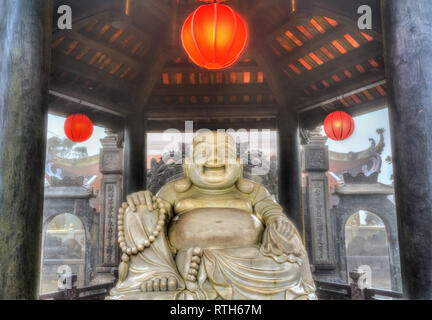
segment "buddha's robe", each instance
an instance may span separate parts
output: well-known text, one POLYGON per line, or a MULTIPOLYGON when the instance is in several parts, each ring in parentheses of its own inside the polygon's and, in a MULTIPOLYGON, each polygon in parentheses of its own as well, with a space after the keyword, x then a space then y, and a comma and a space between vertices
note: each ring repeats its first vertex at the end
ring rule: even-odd
MULTIPOLYGON (((275 202, 264 187, 257 183, 253 183, 253 190, 249 193, 241 192, 235 185, 225 190, 213 190, 201 189, 192 185, 186 192, 177 192, 174 186, 175 182, 171 182, 162 188, 157 196, 169 203, 171 207, 169 213, 172 218, 167 230, 168 240, 160 236, 151 247, 132 257, 127 278, 112 291, 111 296, 139 290, 140 284, 152 278, 164 275, 175 277, 179 283, 179 289, 173 294, 165 293, 163 298, 192 299, 315 299, 315 287, 311 274, 308 259, 300 237, 296 229, 283 213, 280 205, 275 202), (203 251, 196 281, 186 281, 193 248, 200 247, 203 251), (274 223, 277 218, 284 218, 283 233, 279 232, 274 223)), ((133 246, 146 239, 149 229, 146 224, 153 226, 157 218, 141 206, 137 212, 128 211, 125 220, 126 240, 129 246, 133 246)))

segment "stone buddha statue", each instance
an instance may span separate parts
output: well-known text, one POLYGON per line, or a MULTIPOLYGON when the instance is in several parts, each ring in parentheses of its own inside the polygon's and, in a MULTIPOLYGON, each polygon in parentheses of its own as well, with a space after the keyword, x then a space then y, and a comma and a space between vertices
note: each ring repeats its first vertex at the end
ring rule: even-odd
POLYGON ((120 248, 123 252, 119 269, 119 281, 111 291, 109 299, 316 299, 314 282, 312 278, 308 258, 299 233, 283 212, 281 207, 261 184, 244 179, 241 160, 236 158, 236 144, 230 135, 209 131, 194 137, 191 159, 185 158, 184 177, 168 183, 154 196, 148 190, 131 194, 119 210, 118 224, 120 248))

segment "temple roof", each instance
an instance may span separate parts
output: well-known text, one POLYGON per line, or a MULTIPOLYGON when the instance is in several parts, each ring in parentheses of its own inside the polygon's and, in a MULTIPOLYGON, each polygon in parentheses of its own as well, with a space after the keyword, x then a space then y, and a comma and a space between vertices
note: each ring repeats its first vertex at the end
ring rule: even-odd
POLYGON ((124 0, 102 0, 78 1, 56 1, 56 5, 68 4, 73 8, 73 30, 54 30, 52 44, 51 92, 50 111, 62 114, 89 108, 96 116, 97 121, 105 121, 106 113, 125 118, 141 110, 151 120, 159 121, 169 114, 173 121, 190 118, 199 119, 224 118, 229 123, 250 121, 254 125, 274 126, 268 119, 276 117, 280 111, 301 111, 301 120, 310 126, 319 122, 328 111, 343 108, 354 115, 385 105, 386 93, 380 24, 375 22, 373 30, 359 30, 357 24, 357 7, 367 4, 373 8, 374 19, 380 16, 379 0, 320 0, 285 1, 271 0, 233 0, 226 2, 244 17, 249 27, 250 40, 246 51, 235 65, 220 71, 210 71, 197 67, 188 60, 179 40, 180 28, 187 15, 203 3, 195 0, 131 0, 130 17, 123 13, 124 0))
POLYGON ((377 145, 373 138, 369 138, 370 144, 371 144, 369 148, 361 151, 355 152, 340 153, 332 151, 329 151, 329 170, 327 174, 329 181, 329 186, 332 190, 336 186, 336 193, 345 192, 350 192, 350 188, 341 190, 343 189, 338 190, 342 185, 351 184, 370 184, 372 189, 376 189, 374 185, 376 184, 381 170, 382 162, 381 154, 385 146, 384 137, 384 129, 377 129, 376 132, 381 136, 377 145))

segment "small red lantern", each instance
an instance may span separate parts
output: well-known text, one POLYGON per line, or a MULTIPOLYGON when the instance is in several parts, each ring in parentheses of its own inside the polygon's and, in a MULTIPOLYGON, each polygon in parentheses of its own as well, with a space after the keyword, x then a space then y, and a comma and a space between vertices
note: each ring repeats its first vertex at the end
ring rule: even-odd
POLYGON ((66 120, 64 126, 64 130, 67 137, 71 140, 75 142, 83 142, 89 139, 93 132, 93 124, 91 120, 87 116, 83 114, 71 114, 66 120))
POLYGON ((186 19, 181 32, 181 38, 183 46, 189 57, 193 62, 199 66, 209 69, 218 69, 225 68, 233 64, 238 58, 246 46, 248 35, 246 23, 235 11, 228 6, 217 3, 203 5, 198 8, 186 19))
POLYGON ((341 111, 336 111, 331 113, 325 118, 324 123, 324 130, 326 134, 330 139, 335 140, 344 140, 351 136, 354 130, 355 126, 353 118, 345 112, 341 111))

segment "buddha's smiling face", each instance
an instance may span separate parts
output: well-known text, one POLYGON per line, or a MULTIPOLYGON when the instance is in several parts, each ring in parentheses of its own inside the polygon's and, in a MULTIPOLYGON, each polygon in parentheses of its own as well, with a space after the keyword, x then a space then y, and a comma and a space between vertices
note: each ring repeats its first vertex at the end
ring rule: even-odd
POLYGON ((239 177, 241 168, 240 162, 236 159, 236 148, 235 143, 229 135, 221 133, 209 132, 197 136, 194 140, 193 158, 191 163, 188 165, 189 175, 192 183, 198 187, 210 189, 221 189, 230 187, 235 184, 239 177))

